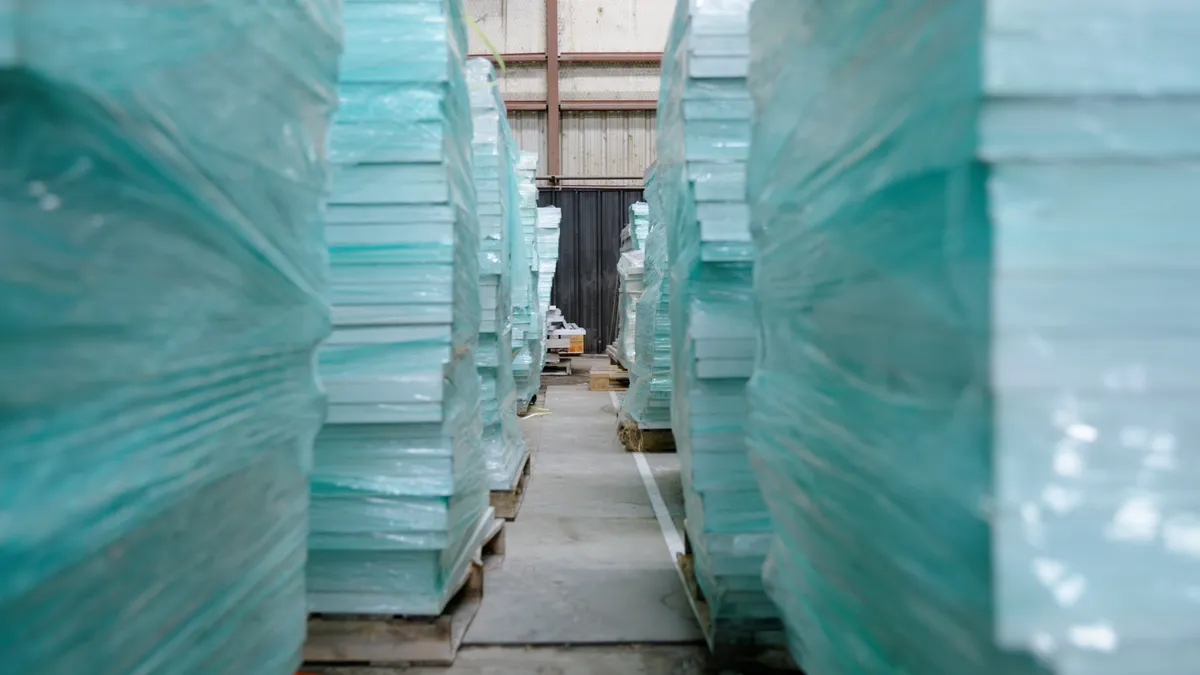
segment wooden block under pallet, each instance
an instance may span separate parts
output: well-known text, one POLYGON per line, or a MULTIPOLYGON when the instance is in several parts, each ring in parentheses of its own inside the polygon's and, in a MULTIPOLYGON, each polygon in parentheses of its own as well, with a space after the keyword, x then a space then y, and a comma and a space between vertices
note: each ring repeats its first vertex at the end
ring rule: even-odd
POLYGON ((629 375, 627 371, 618 367, 610 366, 594 369, 589 374, 589 390, 594 391, 627 390, 629 386, 629 375))
POLYGON ((528 414, 530 409, 538 400, 538 395, 534 394, 529 401, 522 401, 518 400, 517 405, 517 415, 522 418, 528 414))
POLYGON ((407 665, 412 664, 442 666, 452 665, 469 627, 478 612, 483 597, 485 569, 495 569, 503 559, 505 546, 505 521, 496 517, 490 525, 478 555, 470 562, 468 571, 440 616, 349 615, 313 614, 308 619, 308 633, 303 652, 305 664, 368 665, 407 665))
POLYGON ((677 555, 676 568, 682 580, 689 602, 712 655, 712 665, 724 668, 745 669, 751 672, 800 673, 786 646, 777 644, 758 644, 751 639, 729 640, 727 627, 717 625, 712 616, 708 603, 696 578, 691 543, 685 533, 684 540, 685 552, 677 555))
POLYGON ((672 452, 676 450, 675 440, 671 429, 643 429, 630 420, 622 420, 618 428, 618 438, 626 450, 632 452, 672 452))
POLYGON ((496 517, 508 520, 515 520, 522 504, 527 484, 531 474, 532 463, 531 455, 527 452, 521 462, 516 473, 513 487, 507 490, 492 490, 490 494, 490 502, 495 511, 496 517))

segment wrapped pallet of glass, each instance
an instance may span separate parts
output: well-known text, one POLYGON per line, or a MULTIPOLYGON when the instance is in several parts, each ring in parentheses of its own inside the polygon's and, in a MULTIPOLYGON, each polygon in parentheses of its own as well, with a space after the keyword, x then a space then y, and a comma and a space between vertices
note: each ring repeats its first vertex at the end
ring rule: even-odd
POLYGON ((619 282, 619 291, 618 306, 619 318, 617 348, 617 356, 621 363, 629 368, 635 357, 636 307, 643 289, 644 253, 641 249, 621 253, 617 267, 619 282))
POLYGON ((345 2, 346 53, 341 70, 341 104, 330 139, 335 172, 328 214, 327 238, 333 273, 334 332, 320 352, 321 375, 330 400, 328 418, 316 444, 308 573, 309 609, 315 613, 438 615, 466 575, 490 523, 489 482, 481 443, 480 382, 474 361, 480 323, 479 259, 480 239, 471 162, 472 125, 463 58, 466 48, 464 18, 459 1, 411 2, 345 2))
POLYGON ((540 373, 544 363, 544 343, 545 319, 543 311, 539 313, 536 276, 538 267, 536 243, 538 189, 536 185, 537 153, 520 151, 517 160, 517 173, 519 204, 516 236, 513 243, 513 347, 515 352, 513 367, 517 388, 518 408, 526 408, 540 389, 540 373))
POLYGON ((635 335, 635 357, 631 365, 629 394, 623 402, 622 417, 632 420, 641 429, 670 429, 671 402, 671 343, 669 309, 670 302, 667 251, 667 226, 661 215, 661 193, 656 173, 653 169, 647 174, 645 191, 648 199, 648 230, 644 252, 643 291, 636 304, 637 328, 635 335))
POLYGON ((323 141, 333 109, 341 30, 337 3, 317 1, 272 8, 232 1, 178 7, 123 0, 41 0, 35 3, 0 3, 0 447, 0 642, 5 672, 176 675, 231 673, 290 675, 298 667, 305 633, 304 567, 312 445, 326 408, 314 367, 314 353, 330 327, 320 207, 328 180, 323 141))
POLYGON ((517 198, 512 188, 513 163, 508 151, 511 134, 490 61, 474 57, 467 62, 467 78, 471 96, 473 127, 473 163, 480 230, 480 304, 482 314, 476 363, 481 379, 481 398, 482 438, 492 490, 508 490, 513 488, 525 454, 525 444, 516 418, 516 389, 512 371, 511 284, 510 254, 507 232, 509 211, 517 208, 517 198))
POLYGON ((649 231, 649 208, 647 202, 636 202, 629 207, 629 225, 631 236, 633 246, 635 250, 644 250, 649 231))
POLYGON ((752 265, 744 187, 749 138, 750 101, 746 86, 749 0, 679 0, 664 60, 660 101, 656 182, 661 182, 663 217, 667 230, 670 290, 672 426, 681 463, 686 511, 686 527, 695 576, 711 617, 708 639, 712 649, 763 646, 782 643, 782 626, 761 582, 761 571, 770 541, 770 518, 749 462, 744 438, 748 411, 744 389, 751 371, 755 340, 751 294, 752 265))
POLYGON ((1195 526, 1200 499, 1193 469, 1200 430, 1194 380, 1200 205, 1194 183, 1199 164, 1200 6, 1173 0, 1070 2, 1041 0, 808 2, 757 0, 753 10, 751 83, 757 110, 750 177, 761 344, 751 388, 751 449, 777 531, 766 573, 802 667, 813 673, 1011 673, 1188 675, 1195 672, 1198 641, 1195 526))
POLYGON ((561 216, 561 211, 557 206, 538 207, 537 215, 538 287, 538 298, 540 311, 544 316, 551 305, 552 290, 557 267, 561 216))
POLYGON ((630 220, 628 227, 630 234, 629 250, 623 252, 618 261, 619 291, 617 356, 626 368, 631 368, 635 359, 636 343, 636 307, 643 288, 644 260, 644 248, 649 225, 647 203, 637 201, 628 208, 630 220))

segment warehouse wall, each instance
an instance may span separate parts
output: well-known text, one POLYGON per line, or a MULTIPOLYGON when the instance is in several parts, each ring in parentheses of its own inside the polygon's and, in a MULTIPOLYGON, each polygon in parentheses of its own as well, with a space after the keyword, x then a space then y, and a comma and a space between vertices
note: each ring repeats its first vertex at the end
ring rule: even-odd
MULTIPOLYGON (((602 186, 639 187, 646 167, 654 161, 654 112, 648 109, 598 112, 562 111, 560 176, 568 183, 602 186)), ((559 53, 594 52, 659 52, 664 48, 675 4, 672 0, 559 0, 559 53)), ((529 54, 545 51, 545 0, 467 0, 467 10, 480 29, 471 33, 470 53, 481 54, 492 52, 529 54), (479 33, 487 36, 490 48, 479 33)), ((585 64, 564 62, 560 66, 560 93, 563 100, 631 101, 657 99, 659 75, 658 63, 585 64)), ((547 97, 544 63, 510 63, 501 77, 501 89, 507 100, 542 101, 547 97)), ((521 148, 538 151, 541 156, 540 176, 546 176, 546 113, 542 111, 511 111, 509 116, 521 148)))
POLYGON ((558 267, 552 294, 552 303, 562 310, 565 319, 587 329, 584 349, 589 353, 602 353, 608 345, 616 340, 618 327, 619 278, 616 269, 620 254, 620 232, 627 222, 629 205, 642 199, 642 189, 542 189, 539 195, 539 206, 557 205, 562 211, 558 267))
MULTIPOLYGON (((567 182, 598 186, 638 188, 642 187, 645 170, 655 160, 655 112, 649 111, 581 112, 567 111, 562 114, 561 175, 573 177, 603 177, 603 179, 585 181, 573 179, 567 182)), ((509 118, 520 149, 539 151, 539 176, 547 175, 545 151, 546 117, 545 112, 509 112, 509 118)))

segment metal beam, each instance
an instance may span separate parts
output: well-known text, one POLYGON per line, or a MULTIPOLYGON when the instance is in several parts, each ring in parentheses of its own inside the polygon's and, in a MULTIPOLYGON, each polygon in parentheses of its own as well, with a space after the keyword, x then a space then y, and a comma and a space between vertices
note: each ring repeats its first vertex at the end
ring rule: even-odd
POLYGON ((546 67, 547 107, 547 168, 550 175, 557 175, 561 169, 560 157, 561 145, 561 130, 559 64, 558 0, 545 0, 546 67))
POLYGON ((570 100, 560 102, 560 109, 566 111, 617 111, 640 110, 657 110, 657 100, 570 100))
POLYGON ((551 184, 547 185, 543 184, 536 186, 540 189, 554 190, 569 189, 580 189, 604 191, 631 190, 645 190, 645 185, 643 183, 634 185, 620 185, 616 186, 610 185, 568 184, 551 184))
POLYGON ((565 63, 656 63, 661 62, 662 52, 574 52, 561 54, 559 60, 565 63))
MULTIPOLYGON (((560 100, 559 109, 563 111, 619 111, 642 110, 657 110, 658 101, 654 100, 594 100, 581 99, 577 100, 560 100)), ((548 107, 548 102, 544 100, 506 99, 504 103, 508 111, 546 111, 548 107)))
POLYGON ((542 101, 534 100, 515 100, 505 99, 504 104, 507 111, 547 111, 547 102, 543 100, 542 101))
MULTIPOLYGON (((662 52, 568 52, 559 54, 559 62, 577 64, 628 63, 656 63, 661 62, 662 52)), ((531 52, 533 53, 503 53, 498 55, 506 63, 542 63, 547 61, 545 53, 531 52)), ((471 54, 470 57, 486 58, 494 62, 498 62, 497 54, 471 54)))

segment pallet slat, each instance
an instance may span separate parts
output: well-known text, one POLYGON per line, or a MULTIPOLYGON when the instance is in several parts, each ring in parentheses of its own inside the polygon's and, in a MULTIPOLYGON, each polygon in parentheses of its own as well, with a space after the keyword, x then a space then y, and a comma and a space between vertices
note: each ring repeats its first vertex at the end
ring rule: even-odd
MULTIPOLYGON (((676 569, 682 580, 691 607, 711 653, 714 666, 749 669, 753 672, 794 673, 801 672, 785 646, 781 644, 757 644, 751 639, 734 642, 728 641, 728 635, 732 629, 741 628, 727 625, 719 626, 714 622, 705 596, 696 578, 691 543, 685 532, 684 541, 685 551, 676 555, 676 569)), ((770 623, 761 627, 768 632, 783 632, 782 624, 770 623)))
POLYGON ((507 490, 492 490, 490 494, 491 505, 495 510, 496 517, 511 521, 516 519, 523 501, 527 484, 531 476, 532 464, 531 454, 527 452, 523 458, 516 474, 513 487, 507 490))
POLYGON ((496 569, 502 563, 505 552, 505 520, 496 517, 489 527, 477 556, 471 562, 468 572, 441 615, 433 617, 311 615, 308 621, 308 633, 303 652, 304 662, 311 665, 326 664, 392 665, 405 664, 444 666, 452 665, 470 625, 477 614, 483 598, 485 570, 496 569))
POLYGON ((643 429, 630 420, 623 420, 618 427, 618 438, 626 450, 632 452, 674 452, 676 448, 674 436, 671 429, 643 429))
POLYGON ((623 369, 613 366, 595 368, 589 374, 589 391, 614 391, 627 390, 629 386, 629 373, 623 369))

